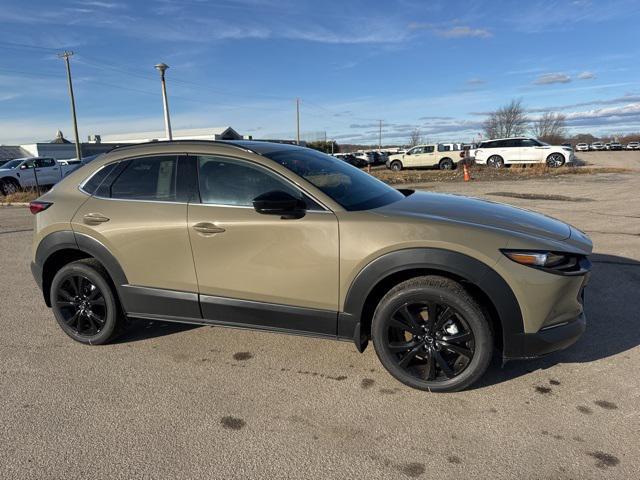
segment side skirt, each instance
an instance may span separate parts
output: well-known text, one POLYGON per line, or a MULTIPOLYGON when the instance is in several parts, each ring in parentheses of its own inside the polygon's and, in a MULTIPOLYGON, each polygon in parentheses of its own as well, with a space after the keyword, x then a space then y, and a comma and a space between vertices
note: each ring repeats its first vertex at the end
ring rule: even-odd
POLYGON ((338 322, 338 313, 333 311, 212 296, 176 291, 129 285, 121 285, 119 290, 123 305, 128 317, 152 320, 259 330, 344 340, 352 340, 352 337, 346 338, 337 332, 338 322))

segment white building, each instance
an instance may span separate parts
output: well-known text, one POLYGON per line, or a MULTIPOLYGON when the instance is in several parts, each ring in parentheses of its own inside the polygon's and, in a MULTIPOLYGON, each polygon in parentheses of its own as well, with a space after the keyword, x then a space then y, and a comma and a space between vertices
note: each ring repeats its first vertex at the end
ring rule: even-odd
MULTIPOLYGON (((230 126, 225 127, 219 127, 192 129, 172 130, 173 140, 240 140, 244 138, 230 126)), ((128 143, 142 143, 167 140, 164 129, 159 131, 140 132, 125 134, 118 134, 93 136, 93 141, 97 143, 115 143, 119 144, 128 143)))

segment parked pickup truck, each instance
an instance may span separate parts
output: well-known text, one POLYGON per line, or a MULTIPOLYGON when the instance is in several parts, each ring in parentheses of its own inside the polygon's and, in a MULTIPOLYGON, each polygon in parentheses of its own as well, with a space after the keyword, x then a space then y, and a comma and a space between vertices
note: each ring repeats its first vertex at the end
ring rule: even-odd
POLYGON ((386 167, 394 171, 399 171, 404 168, 425 167, 437 167, 442 170, 450 170, 456 167, 456 161, 460 160, 460 151, 457 145, 451 144, 433 144, 429 145, 419 145, 412 148, 405 153, 391 155, 386 162, 386 167))
POLYGON ((37 185, 44 186, 53 185, 73 171, 81 166, 81 164, 69 164, 65 165, 61 164, 52 158, 44 157, 28 157, 9 161, 0 167, 0 193, 7 195, 14 193, 22 189, 34 187, 37 185))

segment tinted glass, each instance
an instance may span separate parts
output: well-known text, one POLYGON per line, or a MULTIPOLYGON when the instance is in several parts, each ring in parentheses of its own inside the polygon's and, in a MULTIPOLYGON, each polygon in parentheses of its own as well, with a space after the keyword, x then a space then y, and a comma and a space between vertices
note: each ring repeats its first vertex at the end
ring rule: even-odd
MULTIPOLYGON (((302 193, 291 185, 279 178, 274 174, 260 167, 241 161, 212 156, 198 156, 200 194, 202 203, 235 206, 253 206, 253 200, 260 195, 272 191, 284 191, 297 198, 304 199, 302 193)), ((339 159, 334 160, 343 163, 339 159)))
POLYGON ((448 145, 444 145, 440 144, 438 146, 438 150, 439 152, 450 151, 451 149, 452 148, 448 145))
POLYGON ((160 156, 158 157, 147 157, 130 160, 125 168, 111 186, 111 198, 139 200, 175 201, 176 170, 177 160, 176 156, 160 156))
POLYGON ((84 191, 93 195, 103 181, 114 168, 115 168, 116 164, 112 163, 98 170, 89 180, 85 182, 82 188, 84 191))
POLYGON ((433 153, 435 149, 435 147, 433 146, 427 146, 425 147, 424 148, 424 153, 433 153))
POLYGON ((36 168, 40 168, 49 167, 55 166, 56 164, 55 160, 50 158, 40 158, 42 159, 37 159, 35 160, 35 164, 36 168))
POLYGON ((404 195, 376 178, 359 169, 325 154, 309 149, 296 148, 267 153, 263 155, 279 163, 312 184, 347 210, 363 210, 375 208, 401 200, 404 195))
POLYGON ((523 147, 530 147, 539 146, 538 142, 535 141, 531 139, 522 139, 524 140, 520 140, 520 145, 523 147))

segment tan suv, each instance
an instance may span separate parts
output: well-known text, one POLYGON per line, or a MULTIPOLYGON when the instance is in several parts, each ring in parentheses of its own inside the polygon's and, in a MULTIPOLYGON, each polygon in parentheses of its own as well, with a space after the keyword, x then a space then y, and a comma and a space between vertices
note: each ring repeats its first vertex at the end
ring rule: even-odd
POLYGON ((505 359, 530 358, 570 346, 585 329, 582 297, 590 266, 591 241, 580 231, 554 219, 509 206, 458 196, 394 189, 339 159, 306 148, 263 142, 184 142, 155 143, 116 149, 71 174, 30 206, 36 220, 32 271, 61 328, 72 338, 85 344, 103 344, 115 338, 129 317, 239 327, 318 336, 354 342, 362 352, 371 338, 381 362, 394 377, 412 387, 434 391, 460 390, 475 382, 485 372, 495 347, 505 359))

